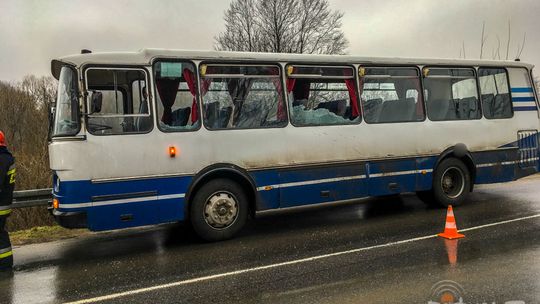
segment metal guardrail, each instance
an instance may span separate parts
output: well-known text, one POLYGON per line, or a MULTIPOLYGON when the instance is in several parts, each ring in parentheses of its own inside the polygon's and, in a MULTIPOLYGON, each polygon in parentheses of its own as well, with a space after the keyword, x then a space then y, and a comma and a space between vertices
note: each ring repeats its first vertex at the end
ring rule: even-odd
POLYGON ((22 208, 44 206, 48 206, 52 198, 52 191, 51 187, 46 189, 40 189, 19 191, 15 191, 13 195, 14 199, 13 200, 12 208, 22 208))

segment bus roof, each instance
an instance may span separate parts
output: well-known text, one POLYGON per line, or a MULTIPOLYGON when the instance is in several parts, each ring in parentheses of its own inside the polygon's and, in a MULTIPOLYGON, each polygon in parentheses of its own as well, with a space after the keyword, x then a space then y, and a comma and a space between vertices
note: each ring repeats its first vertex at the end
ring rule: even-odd
POLYGON ((361 64, 394 64, 403 65, 407 64, 422 65, 443 65, 452 66, 452 65, 487 66, 525 67, 529 69, 533 68, 532 64, 516 61, 504 61, 464 59, 419 58, 375 57, 366 57, 350 55, 322 55, 300 54, 276 53, 240 52, 198 50, 144 49, 134 52, 99 52, 73 55, 62 57, 57 60, 53 60, 53 75, 55 74, 54 70, 54 62, 59 61, 79 66, 86 64, 112 64, 135 65, 148 65, 156 58, 178 58, 196 60, 220 60, 261 61, 291 62, 304 63, 361 64))

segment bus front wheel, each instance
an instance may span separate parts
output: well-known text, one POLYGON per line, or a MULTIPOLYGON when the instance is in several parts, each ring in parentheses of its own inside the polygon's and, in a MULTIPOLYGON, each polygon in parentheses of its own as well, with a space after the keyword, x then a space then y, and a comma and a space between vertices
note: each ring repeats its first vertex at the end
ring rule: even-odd
POLYGON ((420 199, 429 204, 446 207, 449 205, 460 205, 465 200, 471 189, 471 176, 469 170, 463 162, 455 158, 446 158, 439 164, 434 172, 432 190, 419 192, 417 194, 420 199))
POLYGON ((234 236, 245 224, 248 214, 248 208, 247 197, 242 187, 238 184, 228 179, 215 179, 210 181, 201 187, 194 196, 190 210, 190 217, 191 223, 196 233, 205 240, 210 241, 219 241, 228 239, 234 236))

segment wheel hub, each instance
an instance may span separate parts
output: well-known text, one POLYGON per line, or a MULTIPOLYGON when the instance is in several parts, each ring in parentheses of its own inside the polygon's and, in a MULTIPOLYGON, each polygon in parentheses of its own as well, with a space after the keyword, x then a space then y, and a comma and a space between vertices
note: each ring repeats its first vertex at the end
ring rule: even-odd
POLYGON ((449 189, 453 186, 454 182, 452 177, 450 176, 446 176, 443 181, 443 183, 445 187, 445 188, 449 189))
POLYGON ((465 184, 465 177, 463 172, 459 168, 455 167, 450 167, 444 172, 441 181, 441 187, 444 193, 450 198, 455 198, 462 194, 464 190, 465 184))
POLYGON ((227 227, 233 224, 238 214, 238 206, 237 202, 235 198, 231 193, 225 192, 219 192, 210 196, 206 203, 205 208, 205 220, 208 224, 214 228, 222 229, 227 227))

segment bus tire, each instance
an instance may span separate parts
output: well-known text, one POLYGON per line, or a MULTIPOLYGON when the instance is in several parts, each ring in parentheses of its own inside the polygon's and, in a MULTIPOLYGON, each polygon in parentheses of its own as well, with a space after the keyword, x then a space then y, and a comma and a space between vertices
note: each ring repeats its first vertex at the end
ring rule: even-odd
POLYGON ((193 198, 190 210, 190 220, 193 228, 198 236, 207 241, 219 241, 232 238, 244 225, 247 219, 248 213, 248 204, 247 197, 242 187, 237 183, 228 179, 219 178, 210 181, 202 186, 196 193, 193 198))
POLYGON ((432 190, 430 194, 421 194, 418 196, 422 199, 423 195, 425 199, 429 199, 432 195, 432 203, 445 207, 452 205, 456 206, 462 204, 471 190, 471 175, 466 165, 461 161, 455 158, 446 158, 437 167, 434 173, 432 190))

